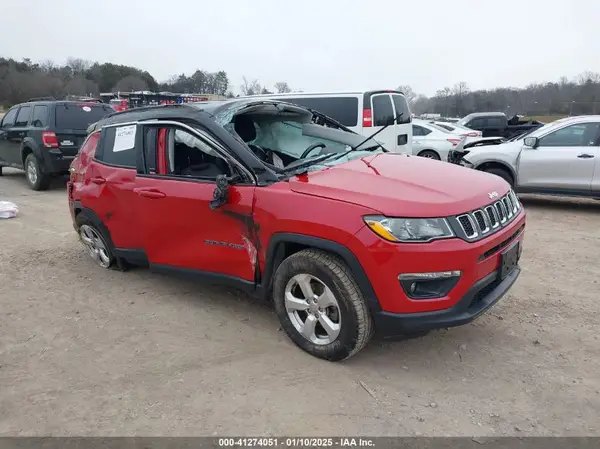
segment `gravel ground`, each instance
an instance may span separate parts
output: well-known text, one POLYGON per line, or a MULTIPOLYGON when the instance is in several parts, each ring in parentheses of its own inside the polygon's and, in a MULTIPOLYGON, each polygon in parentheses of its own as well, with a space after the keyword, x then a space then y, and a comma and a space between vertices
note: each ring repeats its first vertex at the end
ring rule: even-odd
POLYGON ((530 216, 522 264, 525 271, 509 295, 475 323, 410 340, 394 342, 375 341, 352 360, 335 364, 318 360, 297 349, 280 330, 271 308, 236 291, 176 280, 137 269, 124 273, 102 270, 89 261, 72 228, 64 188, 60 183, 50 191, 39 193, 27 189, 23 173, 8 170, 0 180, 0 199, 16 202, 20 208, 19 218, 0 221, 0 435, 358 435, 600 435, 600 300, 598 242, 600 235, 600 202, 562 199, 522 198, 530 216))

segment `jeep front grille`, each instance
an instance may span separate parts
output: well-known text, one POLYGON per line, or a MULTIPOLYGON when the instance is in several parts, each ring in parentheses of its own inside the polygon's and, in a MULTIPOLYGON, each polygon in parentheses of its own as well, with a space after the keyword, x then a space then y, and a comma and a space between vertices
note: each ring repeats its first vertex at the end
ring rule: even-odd
POLYGON ((515 193, 511 190, 509 193, 493 203, 479 209, 457 216, 457 220, 463 232, 468 239, 474 239, 480 236, 482 237, 491 233, 500 227, 505 225, 515 217, 521 209, 521 205, 515 193))

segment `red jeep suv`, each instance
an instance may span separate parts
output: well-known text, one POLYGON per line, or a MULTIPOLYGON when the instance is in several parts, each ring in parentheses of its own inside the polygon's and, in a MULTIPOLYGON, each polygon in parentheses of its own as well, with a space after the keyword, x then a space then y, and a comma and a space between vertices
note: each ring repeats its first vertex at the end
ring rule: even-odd
MULTIPOLYGON (((142 108, 111 114, 92 126, 77 158, 73 161, 68 189, 69 206, 75 228, 93 260, 103 268, 144 265, 153 270, 224 282, 273 300, 276 312, 287 335, 302 349, 319 358, 336 361, 351 357, 365 346, 375 331, 385 337, 408 335, 469 323, 488 309, 504 295, 517 280, 526 215, 516 195, 502 178, 444 162, 388 152, 374 138, 365 138, 317 111, 279 101, 246 98, 215 102, 142 108)), ((390 125, 398 118, 386 117, 390 125)))

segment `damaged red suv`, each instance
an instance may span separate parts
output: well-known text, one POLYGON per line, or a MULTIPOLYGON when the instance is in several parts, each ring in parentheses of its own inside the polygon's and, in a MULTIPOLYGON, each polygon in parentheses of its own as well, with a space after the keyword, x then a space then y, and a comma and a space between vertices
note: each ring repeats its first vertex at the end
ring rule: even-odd
POLYGON ((375 332, 385 337, 406 335, 469 323, 487 310, 505 294, 518 278, 526 213, 508 183, 496 176, 439 161, 387 152, 376 140, 358 135, 328 117, 307 108, 273 100, 237 99, 229 101, 141 108, 110 115, 93 126, 77 158, 73 161, 68 189, 69 206, 75 228, 93 260, 103 268, 143 265, 153 270, 224 282, 272 300, 283 329, 300 348, 315 356, 335 362, 352 356, 364 347, 375 332))

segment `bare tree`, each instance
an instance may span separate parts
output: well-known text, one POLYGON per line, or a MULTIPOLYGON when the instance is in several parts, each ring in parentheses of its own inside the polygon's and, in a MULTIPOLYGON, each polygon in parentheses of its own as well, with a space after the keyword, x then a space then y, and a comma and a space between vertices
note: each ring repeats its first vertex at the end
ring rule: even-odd
POLYGON ((292 92, 292 91, 287 82, 276 82, 274 86, 278 93, 287 93, 292 92))
POLYGON ((583 85, 587 83, 600 83, 600 74, 590 71, 586 71, 578 75, 578 84, 583 85))
POLYGON ((409 105, 412 106, 412 105, 417 98, 417 95, 410 86, 406 85, 401 85, 397 87, 397 91, 398 90, 403 93, 409 105))
POLYGON ((67 66, 70 67, 73 76, 81 76, 92 66, 92 62, 79 58, 67 58, 67 66))
POLYGON ((140 91, 148 89, 147 83, 140 77, 135 75, 130 75, 123 78, 117 82, 113 89, 114 92, 121 91, 121 92, 140 91))
POLYGON ((456 116, 463 116, 465 107, 464 109, 465 98, 469 93, 470 91, 466 82, 462 81, 455 84, 452 90, 452 93, 454 97, 455 102, 455 106, 456 116))
POLYGON ((257 95, 262 92, 263 88, 260 83, 256 79, 252 81, 248 81, 247 77, 243 77, 243 83, 241 86, 242 95, 247 96, 257 95))
POLYGON ((67 82, 64 88, 66 95, 94 95, 98 94, 98 86, 94 82, 89 80, 82 77, 75 77, 67 82))

